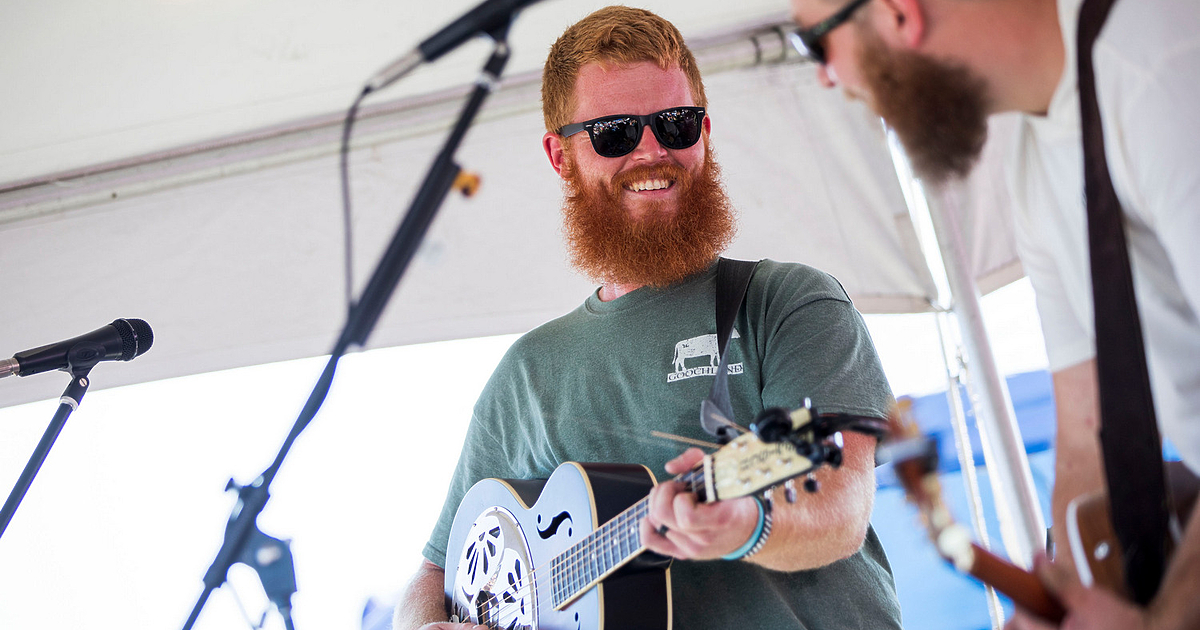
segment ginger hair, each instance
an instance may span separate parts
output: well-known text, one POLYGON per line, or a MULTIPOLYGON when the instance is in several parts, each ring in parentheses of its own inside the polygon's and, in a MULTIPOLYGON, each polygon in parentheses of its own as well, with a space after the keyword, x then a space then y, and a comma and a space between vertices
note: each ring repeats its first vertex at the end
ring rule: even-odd
POLYGON ((650 61, 665 70, 676 66, 686 74, 696 106, 707 107, 703 84, 695 59, 677 28, 666 20, 648 10, 619 6, 610 6, 594 12, 568 28, 551 47, 542 75, 542 105, 546 130, 556 133, 563 126, 571 123, 576 107, 574 91, 580 69, 591 62, 619 66, 650 61))

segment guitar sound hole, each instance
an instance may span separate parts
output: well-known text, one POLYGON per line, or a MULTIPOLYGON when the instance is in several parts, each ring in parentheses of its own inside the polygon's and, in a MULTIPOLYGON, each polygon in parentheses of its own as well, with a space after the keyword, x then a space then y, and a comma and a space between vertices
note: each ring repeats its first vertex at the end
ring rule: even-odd
POLYGON ((494 627, 492 617, 495 606, 496 600, 493 594, 487 591, 481 591, 476 599, 476 618, 482 623, 490 627, 494 627))
MULTIPOLYGON (((463 544, 453 588, 452 609, 464 611, 459 617, 462 622, 470 619, 493 630, 533 630, 537 604, 532 576, 529 570, 529 550, 514 516, 502 508, 489 508, 477 517, 463 544)), ((556 529, 570 516, 564 512, 552 529, 556 529)))

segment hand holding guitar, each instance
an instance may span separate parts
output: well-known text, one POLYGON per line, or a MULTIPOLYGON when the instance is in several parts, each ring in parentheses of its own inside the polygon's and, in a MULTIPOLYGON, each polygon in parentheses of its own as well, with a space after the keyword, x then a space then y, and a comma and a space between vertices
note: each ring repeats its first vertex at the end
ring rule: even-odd
MULTIPOLYGON (((1064 566, 1052 564, 1044 555, 1039 554, 1035 559, 1034 570, 1043 583, 1058 599, 1066 610, 1066 615, 1062 622, 1061 628, 1085 628, 1095 630, 1150 630, 1151 625, 1146 611, 1129 603, 1106 589, 1081 585, 1075 575, 1064 566)), ((1048 623, 1018 608, 1012 619, 1005 626, 1006 630, 1051 630, 1060 626, 1048 623)))
MULTIPOLYGON (((843 414, 818 415, 808 404, 796 410, 772 409, 759 415, 753 432, 746 432, 711 454, 691 448, 666 467, 678 477, 656 489, 654 475, 643 465, 564 462, 545 480, 481 479, 463 496, 450 531, 447 560, 454 570, 438 570, 451 619, 483 621, 488 628, 555 630, 608 627, 670 627, 669 555, 690 558, 746 558, 764 546, 772 518, 758 495, 782 483, 786 502, 798 500, 789 480, 803 478, 807 501, 797 502, 792 512, 803 510, 805 519, 792 514, 780 534, 802 535, 805 526, 839 540, 848 540, 844 550, 809 535, 806 545, 777 545, 830 556, 821 565, 854 553, 866 529, 872 488, 871 455, 882 421, 843 414), (860 477, 865 480, 861 528, 847 525, 848 490, 856 488, 860 477), (820 468, 840 468, 829 472, 820 483, 815 472, 820 468), (816 492, 825 481, 832 492, 816 492), (840 505, 840 510, 823 509, 827 503, 840 505)), ((433 625, 438 630, 473 626, 433 625)))
MULTIPOLYGON (((680 482, 670 481, 657 485, 649 495, 649 516, 641 523, 641 539, 644 546, 653 552, 680 559, 709 560, 722 558, 742 546, 755 531, 758 519, 758 507, 754 499, 747 497, 713 503, 705 503, 680 482)), ((677 475, 682 474, 699 466, 705 455, 699 448, 691 448, 665 465, 667 472, 677 475)))

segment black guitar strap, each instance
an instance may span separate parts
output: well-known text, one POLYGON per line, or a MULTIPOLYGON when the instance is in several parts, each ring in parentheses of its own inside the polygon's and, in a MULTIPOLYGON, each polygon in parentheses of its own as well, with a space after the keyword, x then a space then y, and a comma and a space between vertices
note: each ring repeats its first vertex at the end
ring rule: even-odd
POLYGON ((1078 72, 1093 296, 1101 426, 1100 436, 1113 528, 1122 547, 1126 585, 1137 603, 1147 604, 1156 593, 1166 567, 1169 514, 1162 455, 1126 241, 1123 214, 1108 171, 1092 61, 1092 48, 1115 0, 1086 0, 1081 7, 1078 28, 1078 72))
POLYGON ((728 390, 728 358, 726 350, 736 317, 744 299, 750 281, 758 262, 727 259, 722 257, 718 260, 715 305, 718 349, 720 360, 709 396, 701 405, 701 424, 705 431, 719 438, 722 444, 736 438, 735 431, 726 422, 722 422, 713 417, 714 408, 729 422, 734 421, 728 390))

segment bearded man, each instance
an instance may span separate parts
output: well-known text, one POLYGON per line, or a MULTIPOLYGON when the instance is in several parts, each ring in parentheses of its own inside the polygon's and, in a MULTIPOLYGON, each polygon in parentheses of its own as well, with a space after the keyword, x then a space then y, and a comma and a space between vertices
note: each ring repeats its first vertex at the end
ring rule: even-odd
MULTIPOLYGON (((918 173, 933 185, 968 174, 985 141, 987 116, 1005 111, 1022 116, 1008 167, 1020 258, 1035 290, 1053 378, 1057 411, 1056 480, 1052 501, 1053 533, 1059 553, 1053 564, 1036 562, 1045 581, 1058 591, 1069 611, 1064 628, 1196 629, 1200 623, 1200 519, 1191 518, 1155 598, 1146 609, 1124 604, 1104 590, 1082 587, 1074 580, 1064 535, 1067 506, 1076 497, 1105 487, 1099 440, 1099 414, 1092 293, 1084 197, 1084 159, 1077 44, 1082 0, 792 0, 798 48, 819 64, 818 76, 828 88, 841 84, 849 97, 864 100, 895 129, 918 173)), ((1200 473, 1200 234, 1200 124, 1192 112, 1200 98, 1200 5, 1192 0, 1121 0, 1111 9, 1090 54, 1107 165, 1125 228, 1156 413, 1164 435, 1176 445, 1189 469, 1200 473)), ((1043 627, 1029 618, 1018 614, 1013 628, 1043 627)))
MULTIPOLYGON (((463 495, 480 478, 544 479, 563 461, 641 463, 662 476, 690 470, 702 456, 695 448, 668 462, 679 447, 650 437, 651 430, 711 442, 698 423, 698 411, 716 373, 708 358, 676 352, 682 344, 715 344, 715 262, 733 234, 734 222, 709 142, 710 116, 695 60, 673 25, 645 10, 609 6, 570 27, 552 47, 543 75, 544 146, 551 165, 565 183, 565 232, 574 266, 602 284, 579 308, 522 336, 503 358, 476 405, 467 438, 439 522, 423 552, 426 559, 397 610, 396 629, 468 627, 444 623, 443 584, 451 522, 463 495)), ((751 497, 701 504, 677 482, 660 483, 650 494, 648 516, 640 522, 641 545, 673 559, 670 581, 674 626, 685 628, 899 628, 899 611, 888 563, 869 521, 874 495, 874 437, 847 433, 842 467, 817 472, 820 490, 791 502, 780 499, 764 514, 763 499, 751 497)), ((730 396, 735 417, 748 420, 767 407, 796 408, 808 396, 819 411, 885 418, 892 397, 863 321, 836 280, 807 266, 761 261, 752 279, 728 349, 730 396)))

